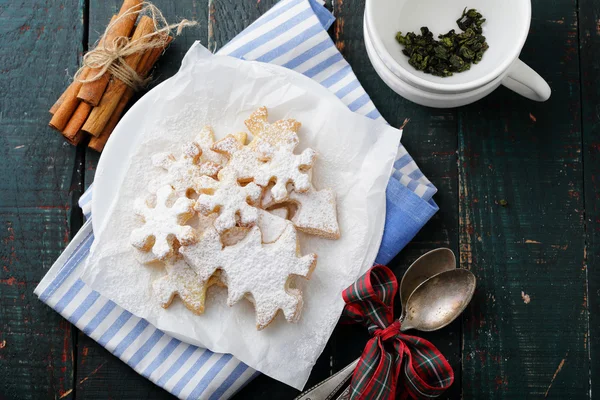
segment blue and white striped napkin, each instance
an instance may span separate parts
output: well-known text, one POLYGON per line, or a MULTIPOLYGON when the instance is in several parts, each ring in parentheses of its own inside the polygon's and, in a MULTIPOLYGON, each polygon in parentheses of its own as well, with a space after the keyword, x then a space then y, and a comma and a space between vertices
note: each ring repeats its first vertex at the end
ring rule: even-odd
MULTIPOLYGON (((86 215, 87 221, 34 291, 40 299, 143 376, 182 399, 206 398, 212 400, 229 398, 259 373, 227 354, 214 353, 206 349, 184 343, 166 334, 92 290, 79 278, 94 237, 91 220, 91 202, 93 190, 91 186, 80 199, 80 205, 86 215)), ((374 119, 382 118, 347 63, 337 49, 326 31, 335 19, 317 0, 282 0, 224 47, 218 54, 278 64, 302 73, 315 80, 333 92, 353 111, 374 119)), ((431 197, 437 190, 424 176, 404 148, 400 146, 392 177, 388 185, 386 224, 382 245, 376 262, 388 263, 433 215, 438 210, 431 197)))

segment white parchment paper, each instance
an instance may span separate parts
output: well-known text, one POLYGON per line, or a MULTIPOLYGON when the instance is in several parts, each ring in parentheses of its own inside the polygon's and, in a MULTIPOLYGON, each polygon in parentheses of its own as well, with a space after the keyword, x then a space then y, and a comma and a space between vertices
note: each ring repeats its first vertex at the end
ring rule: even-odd
POLYGON ((93 289, 167 333, 187 342, 206 347, 215 352, 230 353, 251 367, 298 389, 303 389, 312 368, 336 325, 343 308, 342 291, 372 265, 380 244, 385 218, 385 191, 401 135, 400 131, 352 112, 327 91, 301 75, 266 64, 213 55, 197 43, 187 53, 179 73, 145 96, 143 105, 136 107, 123 120, 119 128, 140 134, 122 178, 113 182, 119 188, 95 241, 82 278, 93 289), (299 153, 304 147, 311 147, 319 153, 313 172, 313 182, 318 189, 331 188, 336 192, 341 239, 332 241, 299 234, 302 253, 318 253, 317 266, 310 280, 296 279, 304 294, 304 305, 300 322, 291 325, 280 315, 263 331, 256 331, 254 308, 244 300, 231 308, 226 305, 226 288, 209 288, 205 315, 198 316, 188 311, 177 298, 169 309, 163 309, 153 295, 151 283, 165 273, 163 269, 138 264, 128 236, 139 223, 132 210, 134 198, 146 195, 148 181, 161 171, 151 166, 150 155, 167 150, 179 154, 182 143, 191 141, 203 125, 212 125, 218 138, 246 129, 243 122, 256 107, 268 106, 271 122, 284 118, 293 118, 301 122, 299 153))

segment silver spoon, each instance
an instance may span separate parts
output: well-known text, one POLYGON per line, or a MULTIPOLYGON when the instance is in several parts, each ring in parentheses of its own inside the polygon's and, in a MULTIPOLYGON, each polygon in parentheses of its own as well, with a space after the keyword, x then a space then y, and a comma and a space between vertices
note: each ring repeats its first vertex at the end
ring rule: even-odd
POLYGON ((469 303, 474 293, 476 285, 476 278, 468 269, 457 269, 443 272, 428 279, 416 288, 409 298, 406 305, 406 313, 402 321, 401 331, 412 329, 429 332, 440 329, 446 326, 459 316, 469 303))
MULTIPOLYGON (((431 331, 444 327, 453 321, 462 312, 473 296, 476 279, 470 271, 462 269, 454 269, 437 274, 418 285, 406 302, 406 314, 402 322, 401 331, 412 329, 431 331)), ((331 400, 335 394, 350 378, 359 360, 358 358, 351 364, 329 378, 300 395, 294 400, 331 400)), ((347 396, 346 389, 339 398, 347 396)))
POLYGON ((456 269, 456 259, 454 254, 449 248, 438 248, 424 254, 411 264, 406 271, 402 278, 399 291, 402 308, 400 319, 402 320, 406 312, 406 305, 409 298, 418 286, 433 276, 443 272, 456 269))

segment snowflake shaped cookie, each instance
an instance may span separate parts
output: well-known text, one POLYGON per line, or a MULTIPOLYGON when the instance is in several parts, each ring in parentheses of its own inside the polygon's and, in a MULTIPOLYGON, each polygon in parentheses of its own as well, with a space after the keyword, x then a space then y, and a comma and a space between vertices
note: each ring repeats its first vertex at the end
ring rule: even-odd
POLYGON ((219 215, 214 222, 216 230, 221 233, 236 226, 236 222, 243 226, 249 226, 254 224, 258 218, 258 209, 252 206, 258 203, 262 193, 262 189, 254 183, 250 183, 245 186, 241 186, 234 178, 228 178, 219 181, 203 175, 198 181, 198 187, 201 193, 196 203, 195 209, 201 213, 207 215, 213 212, 218 212, 219 215))
POLYGON ((184 197, 178 197, 175 191, 171 186, 167 185, 160 188, 156 194, 156 205, 152 209, 142 198, 136 201, 134 207, 135 213, 143 219, 145 225, 134 230, 130 236, 131 244, 139 250, 152 253, 158 260, 163 260, 174 253, 174 245, 176 240, 181 245, 188 245, 196 242, 196 236, 192 227, 184 225, 194 214, 194 201, 184 197))
POLYGON ((299 141, 297 133, 302 124, 293 119, 279 120, 271 124, 268 121, 268 111, 266 107, 261 107, 251 114, 251 116, 244 122, 250 132, 254 137, 251 147, 255 145, 258 139, 262 139, 271 145, 277 147, 283 145, 289 147, 295 148, 299 141))
POLYGON ((271 194, 274 200, 278 202, 285 200, 288 196, 288 190, 287 186, 291 183, 296 192, 306 192, 311 186, 311 177, 308 173, 314 162, 317 153, 311 149, 305 149, 299 156, 293 153, 295 146, 285 146, 275 147, 264 140, 259 140, 257 146, 257 150, 263 160, 266 161, 255 174, 254 180, 256 184, 265 187, 272 181, 276 183, 271 189, 271 194))
POLYGON ((167 184, 171 185, 180 196, 186 196, 190 190, 196 190, 195 183, 201 176, 208 176, 215 177, 221 168, 220 164, 210 161, 201 162, 201 157, 203 152, 199 144, 192 142, 182 147, 182 154, 178 159, 172 154, 167 152, 155 154, 152 158, 152 162, 154 166, 162 168, 168 172, 164 176, 151 182, 149 186, 150 191, 154 192, 159 188, 167 184))
POLYGON ((167 274, 152 283, 153 291, 157 298, 163 308, 168 308, 172 302, 175 296, 179 296, 181 300, 188 309, 196 314, 202 314, 204 311, 204 307, 207 289, 215 283, 218 279, 201 280, 193 269, 184 260, 177 260, 174 264, 168 263, 165 266, 167 274))
POLYGON ((212 162, 219 165, 224 165, 228 159, 221 154, 212 150, 212 146, 214 145, 215 141, 214 136, 214 132, 210 126, 204 126, 200 131, 195 138, 194 141, 200 148, 202 151, 201 157, 201 161, 208 162, 212 162))
POLYGON ((214 229, 205 232, 200 241, 194 245, 181 247, 180 251, 188 264, 195 270, 199 277, 211 276, 215 271, 220 270, 220 279, 228 288, 228 305, 233 305, 246 296, 255 305, 257 329, 263 329, 272 321, 280 309, 288 322, 297 322, 303 304, 301 291, 290 287, 292 276, 309 277, 316 264, 316 254, 299 256, 296 232, 292 224, 288 223, 287 227, 278 239, 270 244, 262 244, 259 227, 253 227, 245 238, 233 246, 222 248, 219 235, 214 229))
POLYGON ((212 148, 215 152, 222 154, 228 158, 228 162, 219 173, 219 179, 223 180, 228 179, 237 180, 243 182, 247 182, 252 181, 255 173, 263 163, 259 159, 259 154, 250 146, 244 145, 245 137, 241 136, 229 135, 214 144, 212 148))

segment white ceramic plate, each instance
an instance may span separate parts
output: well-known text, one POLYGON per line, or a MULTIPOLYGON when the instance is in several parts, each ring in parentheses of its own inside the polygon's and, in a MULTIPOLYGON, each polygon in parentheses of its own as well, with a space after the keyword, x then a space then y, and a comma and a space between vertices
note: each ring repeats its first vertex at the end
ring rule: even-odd
MULTIPOLYGON (((157 90, 165 83, 163 82, 138 100, 124 116, 115 128, 100 157, 94 181, 94 193, 92 201, 93 228, 96 233, 100 231, 116 192, 122 181, 124 171, 130 157, 131 152, 142 132, 138 130, 132 132, 124 128, 134 121, 144 119, 144 114, 148 111, 152 91, 157 90)), ((270 64, 248 61, 259 64, 265 68, 273 70, 281 74, 285 74, 291 83, 306 87, 324 98, 344 104, 334 94, 315 81, 301 74, 286 68, 270 64)))

